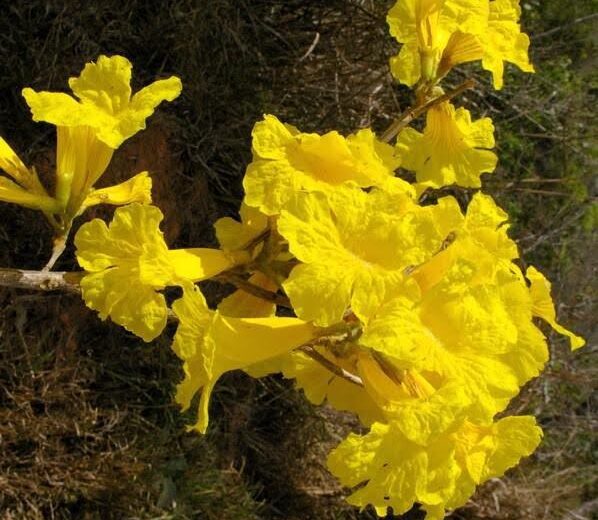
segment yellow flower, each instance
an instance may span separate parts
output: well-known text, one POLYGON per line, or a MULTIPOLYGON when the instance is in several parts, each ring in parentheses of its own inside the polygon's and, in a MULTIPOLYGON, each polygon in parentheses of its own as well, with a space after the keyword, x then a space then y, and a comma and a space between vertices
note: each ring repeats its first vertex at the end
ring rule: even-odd
POLYGON ((412 128, 406 128, 399 135, 397 143, 398 154, 402 161, 402 168, 416 172, 417 182, 421 184, 420 188, 431 187, 435 188, 455 184, 466 187, 481 187, 480 175, 485 172, 491 172, 496 168, 497 156, 488 149, 495 147, 494 127, 490 118, 483 118, 472 122, 470 112, 464 108, 455 109, 452 104, 445 102, 430 109, 427 114, 426 125, 423 134, 412 128))
POLYGON ((488 1, 472 0, 399 0, 390 11, 387 19, 391 34, 403 45, 399 54, 391 59, 391 72, 402 83, 412 87, 421 78, 430 82, 435 82, 447 73, 453 65, 481 58, 481 44, 470 34, 476 34, 486 25, 488 17, 488 1))
POLYGON ((520 31, 519 20, 521 12, 518 0, 399 0, 389 12, 388 19, 391 34, 403 45, 399 54, 391 59, 391 72, 401 82, 411 87, 422 78, 427 82, 434 83, 440 80, 456 65, 467 62, 482 60, 482 66, 493 73, 495 89, 501 89, 503 84, 504 60, 513 63, 526 73, 535 71, 528 58, 529 37, 520 31))
POLYGON ((511 269, 511 261, 519 257, 517 245, 508 235, 508 214, 498 207, 491 197, 478 192, 473 197, 469 205, 464 219, 451 232, 440 251, 425 263, 415 268, 412 274, 424 292, 440 281, 457 259, 466 259, 475 269, 475 274, 472 278, 472 283, 477 283, 495 280, 496 272, 502 269, 511 269))
POLYGON ((294 127, 282 124, 277 118, 271 115, 265 115, 263 121, 258 122, 253 129, 253 149, 254 159, 248 168, 243 182, 246 194, 245 201, 247 205, 257 207, 267 215, 277 215, 295 192, 302 189, 324 192, 329 192, 337 186, 350 182, 366 187, 382 184, 392 177, 394 171, 398 166, 392 147, 377 140, 374 134, 368 128, 346 138, 334 131, 323 135, 301 133, 294 127))
POLYGON ((176 400, 184 409, 188 409, 195 394, 201 390, 198 419, 193 429, 201 433, 205 433, 209 421, 208 409, 210 396, 216 382, 224 372, 245 368, 253 364, 277 357, 315 338, 315 328, 310 324, 296 318, 279 318, 275 317, 257 318, 230 318, 209 310, 199 289, 195 287, 184 291, 184 296, 173 304, 173 309, 179 320, 179 325, 172 348, 184 362, 185 379, 178 385, 176 400))
POLYGON ((146 174, 131 183, 103 189, 101 193, 92 193, 93 186, 105 171, 116 148, 126 139, 145 127, 145 121, 161 101, 175 99, 181 91, 181 81, 175 77, 155 82, 132 96, 130 84, 132 65, 126 58, 119 56, 108 57, 100 56, 96 63, 87 63, 79 77, 70 78, 69 84, 78 100, 65 93, 36 92, 30 88, 23 89, 23 95, 31 109, 34 121, 45 121, 57 126, 57 161, 55 195, 60 207, 55 213, 61 215, 64 234, 68 231, 71 221, 87 207, 102 202, 121 204, 136 202, 146 203, 151 201, 151 183, 146 174))
POLYGON ((495 89, 501 89, 503 85, 504 60, 517 65, 523 72, 534 72, 534 66, 529 62, 528 51, 530 41, 528 35, 521 32, 519 22, 521 11, 518 0, 492 0, 490 4, 490 10, 487 28, 479 33, 479 38, 484 50, 481 57, 483 68, 493 73, 495 89))
POLYGON ((233 266, 233 261, 223 251, 208 249, 191 249, 169 250, 158 226, 164 217, 157 207, 137 204, 117 208, 109 227, 99 218, 82 225, 75 238, 76 253, 79 264, 87 272, 81 281, 82 294, 87 306, 98 311, 101 319, 110 318, 146 341, 150 341, 159 335, 165 326, 167 317, 167 306, 163 293, 157 292, 168 286, 183 285, 211 277, 233 266))
POLYGON ((289 242, 289 249, 302 263, 295 267, 283 285, 298 316, 326 327, 340 321, 348 306, 361 319, 365 319, 398 287, 402 286, 406 269, 424 262, 439 250, 448 233, 461 221, 462 217, 456 201, 449 198, 442 199, 437 206, 419 207, 407 197, 400 197, 377 190, 367 193, 355 188, 344 187, 327 196, 320 193, 298 193, 282 212, 278 224, 279 233, 289 242))
MULTIPOLYGON (((421 294, 404 292, 384 303, 369 319, 358 344, 375 352, 387 363, 387 373, 396 373, 395 382, 389 381, 389 386, 398 388, 396 395, 387 390, 382 393, 389 398, 387 403, 379 402, 389 417, 394 417, 405 435, 415 442, 422 442, 439 427, 426 427, 426 422, 434 421, 434 402, 457 383, 463 390, 463 396, 444 400, 461 408, 451 413, 457 416, 463 412, 479 421, 486 421, 502 410, 528 380, 538 375, 549 357, 545 339, 532 321, 532 300, 520 273, 508 268, 498 269, 493 281, 475 282, 475 264, 459 258, 453 264, 440 282, 421 294), (412 427, 414 414, 409 405, 416 411, 419 428, 412 427), (407 395, 398 391, 404 387, 408 390, 407 395), (414 382, 406 387, 404 381, 410 380, 414 382), (424 402, 431 407, 428 412, 424 407, 424 402)), ((378 386, 382 373, 368 379, 373 387, 378 386)))
POLYGON ((531 266, 527 270, 525 276, 530 282, 530 292, 533 304, 533 314, 549 323, 554 330, 560 334, 569 337, 571 349, 575 350, 585 345, 585 340, 581 337, 576 335, 556 322, 556 313, 550 293, 551 287, 550 283, 535 267, 531 266))
POLYGON ((474 423, 465 421, 451 431, 433 438, 425 445, 418 445, 406 438, 394 424, 374 424, 370 432, 362 436, 351 434, 328 456, 328 466, 331 472, 338 477, 343 485, 358 488, 347 499, 349 503, 363 508, 370 504, 375 508, 379 516, 385 516, 390 506, 394 515, 405 513, 416 503, 420 503, 427 514, 428 520, 442 520, 445 516, 445 509, 452 509, 464 505, 475 490, 476 486, 490 479, 503 475, 505 471, 533 452, 540 442, 542 433, 531 416, 505 417, 494 423, 474 423))
POLYGON ((84 204, 85 198, 95 183, 103 174, 111 161, 114 150, 98 139, 95 130, 89 126, 58 126, 57 130, 56 167, 56 197, 61 203, 65 212, 72 218, 77 215, 84 204))

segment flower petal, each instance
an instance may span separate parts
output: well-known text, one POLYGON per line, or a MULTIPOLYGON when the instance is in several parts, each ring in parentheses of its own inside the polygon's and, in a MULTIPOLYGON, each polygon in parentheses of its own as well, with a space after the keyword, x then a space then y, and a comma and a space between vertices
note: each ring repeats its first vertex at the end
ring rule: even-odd
POLYGON ((61 207, 60 203, 56 199, 43 195, 29 192, 14 182, 9 179, 4 177, 0 177, 0 200, 5 202, 14 203, 28 208, 40 210, 51 213, 56 213, 60 211, 61 207))
POLYGON ((168 311, 164 295, 155 292, 152 287, 137 282, 131 277, 131 273, 121 269, 110 269, 106 271, 85 275, 81 281, 81 288, 83 297, 87 306, 99 312, 100 318, 105 319, 109 316, 111 320, 148 342, 156 338, 162 331, 166 325, 168 311), (123 287, 127 287, 127 291, 123 291, 123 287))
POLYGON ((397 149, 402 161, 403 167, 416 172, 417 182, 436 188, 454 184, 467 187, 479 187, 481 173, 494 171, 498 157, 492 152, 483 148, 494 147, 493 126, 489 118, 485 118, 472 123, 469 112, 463 108, 457 110, 448 102, 429 109, 427 116, 427 123, 423 135, 414 130, 407 129, 400 134, 397 143, 397 149))
MULTIPOLYGON (((31 190, 40 191, 34 189, 41 187, 41 185, 34 171, 28 169, 10 146, 4 139, 0 137, 0 168, 14 180, 23 187, 31 190)), ((42 190, 40 194, 45 194, 45 190, 42 190)))
POLYGON ((532 283, 529 289, 533 304, 533 314, 545 320, 557 332, 569 338, 571 349, 575 350, 585 345, 585 340, 562 326, 556 320, 556 313, 553 301, 550 294, 551 287, 550 283, 535 267, 531 266, 527 269, 525 277, 532 283))
POLYGON ((168 250, 167 255, 168 261, 172 264, 177 277, 195 282, 211 278, 224 271, 233 267, 235 263, 233 259, 223 251, 218 249, 202 248, 192 248, 188 249, 168 250))
POLYGON ((124 205, 136 202, 143 204, 151 204, 151 198, 152 181, 147 172, 141 172, 125 182, 112 186, 91 191, 85 199, 81 207, 82 212, 89 207, 99 204, 124 205))
POLYGON ((268 228, 268 217, 255 208, 242 203, 240 210, 241 223, 229 217, 220 218, 214 225, 218 241, 224 250, 235 251, 243 249, 254 239, 268 228))
POLYGON ((97 107, 108 113, 114 114, 126 108, 129 102, 131 94, 130 82, 132 75, 132 65, 129 60, 121 56, 108 57, 102 54, 95 62, 87 63, 78 77, 69 78, 69 86, 79 99, 97 107))

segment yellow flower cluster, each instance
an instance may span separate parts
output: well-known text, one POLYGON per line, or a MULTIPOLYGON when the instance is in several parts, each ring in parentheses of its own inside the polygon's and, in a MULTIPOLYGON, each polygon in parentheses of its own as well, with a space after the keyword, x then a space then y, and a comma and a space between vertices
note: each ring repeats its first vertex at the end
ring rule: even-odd
POLYGON ((298 318, 321 327, 316 336, 331 333, 344 335, 331 347, 317 342, 316 352, 326 365, 302 351, 288 352, 245 370, 255 376, 278 371, 293 379, 317 405, 325 400, 339 409, 354 411, 371 431, 363 436, 351 435, 330 455, 329 466, 345 485, 358 488, 348 500, 361 508, 371 503, 383 516, 390 506, 396 515, 405 512, 415 503, 421 503, 432 518, 443 518, 445 509, 462 505, 480 482, 501 474, 535 449, 542 435, 532 417, 512 417, 494 421, 526 382, 539 374, 548 358, 546 339, 532 319, 540 316, 558 331, 570 337, 572 349, 582 346, 584 341, 557 324, 547 280, 532 266, 524 274, 514 261, 519 257, 516 244, 508 237, 508 217, 487 194, 475 194, 464 213, 453 196, 442 197, 434 204, 420 206, 408 185, 396 184, 389 190, 387 178, 365 190, 353 179, 325 184, 331 172, 344 167, 344 157, 328 155, 327 170, 319 174, 317 188, 286 186, 288 164, 274 171, 258 154, 249 169, 255 177, 263 166, 273 182, 268 192, 246 188, 248 198, 259 209, 268 200, 286 200, 273 225, 287 247, 294 265, 281 284, 298 318), (361 386, 326 368, 329 363, 360 378, 361 386))
MULTIPOLYGON (((177 387, 176 400, 186 411, 199 392, 198 416, 192 429, 205 433, 209 421, 209 398, 216 382, 226 371, 242 369, 257 378, 277 371, 294 380, 312 402, 355 412, 370 433, 349 436, 331 454, 327 464, 344 485, 357 488, 348 500, 360 508, 372 504, 382 516, 390 508, 397 515, 419 502, 433 520, 443 518, 445 510, 464 504, 477 485, 502 473, 535 450, 542 434, 533 417, 511 417, 495 420, 525 383, 540 373, 548 358, 546 339, 532 318, 539 317, 570 338, 572 348, 583 346, 583 340, 557 324, 548 282, 534 267, 520 271, 516 244, 508 237, 508 217, 488 195, 476 193, 464 213, 453 196, 440 197, 435 204, 419 205, 412 186, 393 177, 387 148, 372 136, 358 154, 350 145, 352 139, 333 134, 339 146, 329 154, 321 171, 311 160, 311 152, 293 148, 293 163, 287 159, 289 142, 274 138, 286 126, 267 116, 254 133, 254 160, 248 170, 255 179, 265 179, 269 186, 247 183, 240 223, 226 216, 215 224, 221 249, 169 250, 159 230, 162 214, 153 206, 134 204, 118 209, 110 226, 96 220, 84 225, 76 236, 77 256, 86 273, 81 284, 86 304, 148 341, 157 336, 165 326, 168 310, 161 290, 169 286, 182 286, 183 296, 171 306, 179 323, 172 347, 183 363, 184 378, 177 387), (247 273, 239 289, 211 311, 195 282, 223 273, 247 273), (296 317, 276 317, 276 297, 285 294, 296 317), (380 165, 378 179, 359 179, 359 165, 365 163, 380 165), (264 159, 263 143, 269 142, 271 159, 264 159), (352 164, 357 173, 351 178, 347 164, 352 164)), ((302 134, 295 129, 296 142, 302 142, 302 134)))
MULTIPOLYGON (((456 64, 480 59, 501 87, 503 60, 531 71, 527 56, 528 38, 518 30, 519 8, 517 0, 399 0, 388 15, 392 33, 404 46, 391 64, 396 78, 416 88, 418 107, 428 107, 424 132, 402 127, 395 147, 379 139, 369 128, 350 135, 304 133, 268 114, 255 125, 252 136, 253 158, 244 178, 245 196, 238 221, 226 216, 215 223, 220 249, 169 249, 159 228, 163 214, 148 202, 135 177, 122 186, 95 191, 93 185, 105 169, 114 148, 139 129, 160 101, 174 99, 181 89, 176 77, 152 84, 131 97, 129 61, 119 57, 101 57, 69 82, 78 100, 64 94, 23 92, 36 118, 58 126, 57 196, 49 197, 35 176, 4 142, 0 142, 0 166, 13 178, 13 201, 72 218, 97 201, 136 202, 116 210, 110 226, 97 219, 83 225, 75 238, 78 261, 85 272, 80 285, 87 305, 149 342, 162 332, 169 316, 179 322, 172 348, 183 363, 184 376, 174 399, 187 411, 200 393, 194 431, 207 431, 211 391, 222 374, 239 368, 256 377, 276 372, 293 379, 309 400, 356 413, 368 433, 349 435, 329 456, 328 467, 353 492, 347 500, 359 507, 373 506, 379 515, 402 514, 418 502, 432 519, 442 519, 446 511, 464 504, 478 484, 503 473, 535 450, 543 434, 532 416, 496 418, 529 380, 539 375, 549 356, 545 337, 533 319, 541 318, 568 338, 574 350, 585 341, 557 323, 548 280, 534 267, 521 271, 517 246, 509 236, 508 216, 489 195, 475 192, 464 209, 453 196, 418 197, 425 190, 453 185, 480 187, 480 174, 495 169, 493 126, 489 118, 474 120, 466 109, 453 106, 437 84, 456 64), (196 283, 216 276, 238 289, 211 309, 196 283), (163 290, 177 286, 183 295, 169 307, 163 290), (416 183, 409 183, 395 175, 399 166, 415 172, 416 183)), ((1 183, 0 196, 12 187, 1 183)))
MULTIPOLYGON (((521 12, 518 0, 398 0, 389 13, 387 19, 391 33, 402 46, 398 55, 391 59, 391 70, 395 78, 406 85, 415 86, 418 104, 422 105, 443 93, 439 83, 458 64, 481 60, 482 66, 493 73, 495 89, 503 88, 504 61, 516 64, 522 71, 534 72, 528 57, 529 37, 520 30, 519 20, 521 12)), ((472 121, 471 114, 463 107, 456 109, 448 100, 433 107, 428 112, 423 134, 410 127, 401 133, 397 142, 398 155, 404 168, 415 172, 418 191, 455 184, 465 187, 481 187, 480 174, 494 171, 498 159, 490 149, 494 147, 494 128, 489 118, 472 121)))

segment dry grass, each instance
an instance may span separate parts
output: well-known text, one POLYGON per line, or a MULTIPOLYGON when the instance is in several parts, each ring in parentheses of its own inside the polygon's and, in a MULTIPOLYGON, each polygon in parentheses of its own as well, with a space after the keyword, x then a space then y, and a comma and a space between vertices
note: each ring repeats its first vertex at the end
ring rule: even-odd
MULTIPOLYGON (((343 492, 323 468, 324 455, 353 424, 347 416, 313 408, 283 380, 254 381, 240 373, 227 376, 214 394, 212 431, 205 439, 184 432, 184 420, 171 402, 173 385, 180 376, 179 363, 168 349, 168 335, 147 346, 111 324, 103 324, 74 297, 2 291, 0 313, 0 511, 2 518, 55 518, 374 519, 372 512, 360 513, 343 504, 343 492)), ((389 2, 369 0, 208 0, 168 0, 156 5, 135 0, 97 2, 29 0, 7 8, 0 20, 0 133, 51 178, 53 136, 50 127, 32 123, 19 93, 23 86, 63 90, 67 78, 100 53, 122 53, 134 62, 137 86, 174 73, 183 77, 184 95, 153 118, 148 129, 120 150, 105 181, 109 183, 147 168, 153 173, 156 200, 167 215, 166 230, 170 244, 199 246, 213 243, 211 223, 217 216, 234 212, 241 195, 241 177, 249 157, 250 133, 254 121, 267 111, 306 130, 350 130, 369 125, 382 130, 409 100, 408 91, 394 86, 387 72, 387 58, 394 50, 382 21, 389 2)), ((474 72, 482 86, 462 99, 479 115, 490 114, 496 121, 501 160, 499 173, 487 177, 488 188, 515 217, 515 233, 528 257, 552 275, 563 321, 590 337, 596 320, 595 232, 588 217, 593 188, 588 180, 595 146, 591 114, 595 93, 590 58, 595 45, 584 23, 539 39, 534 58, 540 75, 509 74, 506 90, 496 94, 485 87, 487 76, 474 72)), ((488 483, 454 519, 591 519, 596 510, 593 383, 596 367, 591 347, 572 356, 558 339, 547 375, 530 385, 512 407, 518 412, 538 414, 546 439, 537 454, 504 479, 488 483)), ((49 232, 36 213, 0 204, 0 266, 39 268, 49 253, 49 232)), ((538 35, 588 13, 592 2, 578 2, 564 13, 558 1, 552 0, 526 11, 528 27, 538 35)), ((67 255, 59 267, 72 268, 72 256, 67 255)), ((463 78, 457 74, 449 80, 456 84, 463 78)))

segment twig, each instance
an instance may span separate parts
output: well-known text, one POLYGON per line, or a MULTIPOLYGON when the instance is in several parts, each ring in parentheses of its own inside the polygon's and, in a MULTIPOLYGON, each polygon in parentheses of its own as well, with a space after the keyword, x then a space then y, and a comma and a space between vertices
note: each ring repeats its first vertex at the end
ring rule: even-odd
POLYGON ((215 279, 223 282, 232 284, 239 289, 259 298, 276 304, 277 305, 292 309, 292 305, 287 297, 272 291, 267 290, 248 281, 240 275, 232 272, 226 272, 217 276, 215 279))
POLYGON ((260 243, 264 241, 270 236, 271 232, 270 226, 267 228, 243 245, 240 249, 247 250, 251 250, 260 243))
POLYGON ((561 233, 565 229, 583 217, 587 209, 587 205, 584 204, 577 212, 567 219, 561 219, 561 225, 555 226, 548 230, 545 230, 539 234, 526 237, 523 237, 519 240, 520 244, 520 248, 525 256, 537 248, 537 247, 552 237, 561 233), (527 247, 522 247, 520 243, 532 240, 534 241, 527 247))
POLYGON ((335 375, 351 383, 361 387, 364 387, 363 381, 357 376, 335 364, 317 351, 310 345, 304 345, 298 349, 335 375))
POLYGON ((298 61, 301 62, 303 61, 310 56, 315 49, 319 42, 320 38, 320 33, 316 32, 314 39, 312 43, 308 49, 304 54, 298 61))
POLYGON ((519 192, 537 194, 551 196, 561 196, 568 197, 572 195, 569 193, 557 191, 553 191, 537 189, 524 188, 514 187, 504 187, 505 190, 517 191, 519 192))
POLYGON ((45 266, 42 270, 44 272, 49 272, 52 268, 56 262, 65 250, 66 246, 66 242, 68 237, 68 230, 66 234, 59 236, 54 239, 52 254, 49 260, 45 266))
POLYGON ((79 283, 83 273, 81 272, 62 272, 36 271, 4 268, 0 268, 0 286, 24 289, 44 291, 63 291, 71 293, 80 294, 80 289, 79 283))
POLYGON ((529 38, 533 41, 556 33, 566 29, 574 25, 588 21, 598 17, 598 13, 594 13, 578 18, 569 23, 562 25, 541 33, 533 35, 529 38))
MULTIPOLYGON (((67 272, 37 271, 6 268, 0 268, 0 286, 22 289, 45 291, 62 291, 79 294, 80 290, 79 282, 85 273, 81 271, 67 272)), ((240 275, 233 273, 222 273, 215 279, 232 284, 244 291, 255 296, 288 308, 292 307, 287 297, 262 288, 247 281, 240 275)))
POLYGON ((476 85, 474 79, 469 79, 454 89, 421 105, 406 110, 398 119, 394 121, 382 135, 381 140, 385 142, 389 142, 395 137, 407 126, 414 120, 434 106, 450 100, 463 92, 472 88, 476 85))

